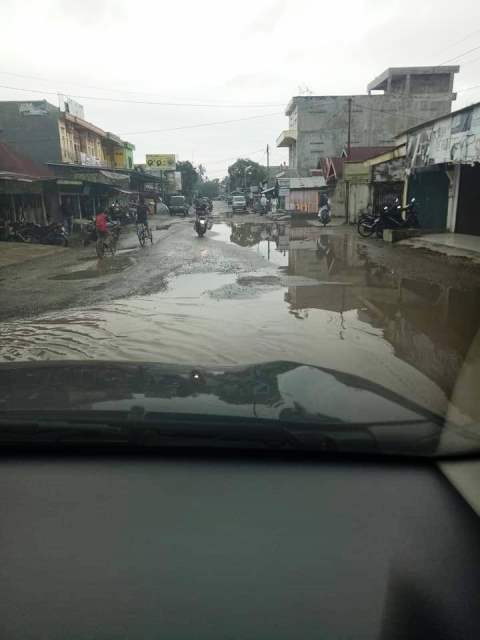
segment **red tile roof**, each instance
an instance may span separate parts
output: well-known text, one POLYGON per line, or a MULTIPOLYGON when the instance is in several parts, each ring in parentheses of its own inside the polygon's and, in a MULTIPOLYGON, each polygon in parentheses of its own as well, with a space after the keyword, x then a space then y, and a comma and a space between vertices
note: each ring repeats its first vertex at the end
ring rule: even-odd
POLYGON ((55 174, 46 166, 36 162, 28 157, 18 153, 4 143, 0 141, 0 172, 7 172, 13 174, 18 174, 32 178, 39 179, 55 178, 55 174))

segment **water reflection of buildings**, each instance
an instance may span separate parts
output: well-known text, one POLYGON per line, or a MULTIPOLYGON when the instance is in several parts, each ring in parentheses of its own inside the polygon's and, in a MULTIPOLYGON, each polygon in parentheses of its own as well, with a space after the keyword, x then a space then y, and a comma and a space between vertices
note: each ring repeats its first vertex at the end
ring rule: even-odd
MULTIPOLYGON (((480 289, 463 290, 407 278, 399 278, 395 297, 383 300, 381 296, 372 296, 368 290, 363 299, 364 307, 359 313, 359 318, 383 329, 385 339, 391 343, 397 356, 421 371, 440 386, 445 392, 450 397, 471 345, 477 333, 480 322, 480 289)), ((472 389, 463 394, 463 409, 471 415, 478 414, 478 389, 472 389)))
MULTIPOLYGON (((357 309, 357 319, 383 330, 383 336, 392 346, 397 357, 410 364, 437 384, 450 397, 467 354, 480 325, 480 288, 466 290, 444 285, 443 281, 432 282, 420 276, 416 278, 404 276, 370 260, 352 238, 319 235, 310 248, 296 248, 298 242, 290 240, 288 274, 316 279, 320 284, 290 286, 285 296, 292 314, 301 318, 311 309, 321 309, 338 313, 343 323, 343 312, 357 309)), ((472 415, 478 411, 477 391, 473 388, 463 395, 464 410, 472 415)), ((290 238, 294 235, 298 237, 301 233, 298 229, 290 238)))
POLYGON ((232 230, 230 240, 239 246, 256 248, 266 259, 282 266, 288 264, 288 224, 281 222, 269 222, 265 223, 233 223, 231 227, 232 230))
POLYGON ((347 238, 321 233, 305 233, 303 229, 292 228, 290 234, 288 274, 294 276, 301 276, 315 280, 320 284, 310 284, 289 287, 285 297, 292 310, 297 310, 311 308, 323 309, 341 313, 358 307, 358 297, 355 291, 355 287, 365 285, 365 276, 361 267, 363 263, 347 238), (309 245, 305 248, 305 242, 309 245))

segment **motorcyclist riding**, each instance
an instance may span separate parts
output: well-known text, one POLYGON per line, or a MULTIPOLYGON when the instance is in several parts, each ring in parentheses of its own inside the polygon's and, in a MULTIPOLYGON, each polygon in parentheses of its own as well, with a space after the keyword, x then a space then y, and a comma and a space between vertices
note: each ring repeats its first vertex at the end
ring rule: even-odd
POLYGON ((197 198, 195 201, 195 210, 196 216, 203 215, 203 216, 207 216, 209 211, 208 204, 205 200, 204 198, 197 198))

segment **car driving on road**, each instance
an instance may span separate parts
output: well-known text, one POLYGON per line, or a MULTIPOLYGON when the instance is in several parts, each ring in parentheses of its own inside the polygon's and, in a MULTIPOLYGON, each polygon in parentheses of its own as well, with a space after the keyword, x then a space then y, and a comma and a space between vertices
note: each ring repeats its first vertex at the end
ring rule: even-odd
POLYGON ((170 215, 174 215, 178 213, 184 216, 188 215, 188 210, 189 208, 184 195, 177 195, 171 197, 169 207, 170 215))
POLYGON ((247 205, 245 197, 242 195, 237 195, 232 197, 232 208, 233 212, 241 211, 242 212, 246 212, 247 210, 247 205))

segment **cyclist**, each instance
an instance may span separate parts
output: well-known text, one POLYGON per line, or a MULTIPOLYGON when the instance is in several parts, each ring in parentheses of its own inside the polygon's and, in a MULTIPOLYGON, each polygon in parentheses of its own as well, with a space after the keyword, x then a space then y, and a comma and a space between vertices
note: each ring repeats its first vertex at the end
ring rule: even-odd
POLYGON ((96 214, 96 219, 95 224, 96 226, 97 236, 102 238, 105 242, 108 238, 109 234, 109 229, 108 225, 109 219, 107 215, 104 211, 102 211, 96 214))
POLYGON ((149 209, 145 202, 143 197, 140 197, 139 203, 137 207, 136 218, 136 222, 137 226, 141 224, 145 225, 148 231, 148 217, 149 209))

